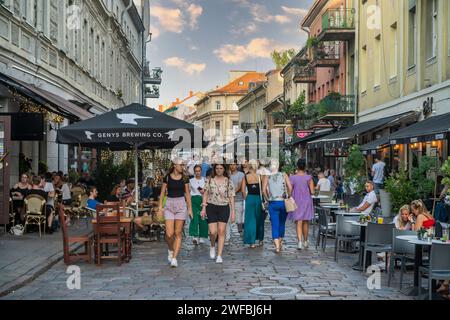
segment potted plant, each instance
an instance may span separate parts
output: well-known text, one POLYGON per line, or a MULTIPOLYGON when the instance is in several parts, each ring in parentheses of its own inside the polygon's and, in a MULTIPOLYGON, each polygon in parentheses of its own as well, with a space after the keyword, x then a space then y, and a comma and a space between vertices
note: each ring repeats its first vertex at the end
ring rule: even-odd
POLYGON ((417 235, 419 240, 424 240, 427 234, 427 230, 426 229, 422 227, 423 228, 421 228, 417 231, 417 235))
POLYGON ((435 185, 435 180, 429 179, 430 173, 438 171, 437 164, 437 158, 433 157, 425 156, 421 160, 417 167, 412 168, 411 173, 411 181, 416 191, 417 197, 423 200, 429 210, 433 205, 432 200, 429 199, 434 195, 435 185))
POLYGON ((417 198, 416 190, 412 183, 409 179, 406 171, 402 166, 398 173, 391 175, 385 182, 385 189, 390 195, 392 206, 392 210, 394 213, 399 211, 402 206, 410 203, 417 198))

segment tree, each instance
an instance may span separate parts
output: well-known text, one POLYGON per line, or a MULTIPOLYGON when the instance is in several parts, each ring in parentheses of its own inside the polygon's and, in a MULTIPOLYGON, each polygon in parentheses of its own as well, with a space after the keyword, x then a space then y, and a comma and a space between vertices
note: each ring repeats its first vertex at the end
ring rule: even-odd
POLYGON ((272 59, 277 69, 281 69, 285 67, 294 57, 296 55, 295 50, 296 49, 290 49, 288 50, 282 50, 280 51, 274 50, 271 54, 272 59))
POLYGON ((305 93, 302 93, 294 103, 294 104, 290 105, 285 103, 282 109, 282 110, 273 113, 273 116, 276 120, 283 121, 285 124, 289 118, 290 119, 296 115, 304 109, 305 101, 305 93))

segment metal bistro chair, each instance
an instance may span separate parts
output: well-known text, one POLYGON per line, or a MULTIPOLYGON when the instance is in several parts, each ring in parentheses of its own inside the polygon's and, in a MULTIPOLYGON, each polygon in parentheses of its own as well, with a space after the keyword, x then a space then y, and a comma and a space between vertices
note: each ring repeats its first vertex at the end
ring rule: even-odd
POLYGON ((323 198, 319 199, 320 204, 329 203, 331 202, 334 195, 334 192, 332 191, 319 191, 319 196, 325 196, 328 198, 323 198))
POLYGON ((322 250, 325 251, 326 245, 327 240, 328 236, 334 236, 335 234, 336 228, 336 224, 334 223, 330 223, 329 220, 330 214, 330 210, 328 209, 319 207, 318 209, 317 207, 318 215, 318 232, 316 246, 316 251, 320 243, 321 239, 322 241, 322 250))
POLYGON ((402 289, 403 277, 405 270, 405 265, 407 261, 414 261, 415 257, 415 245, 410 243, 405 240, 401 240, 396 238, 397 236, 410 235, 416 235, 418 232, 407 230, 402 230, 394 229, 392 239, 392 252, 390 258, 390 264, 388 281, 388 285, 390 288, 391 278, 393 277, 395 269, 395 263, 396 259, 401 259, 400 287, 400 291, 402 289))
MULTIPOLYGON (((387 253, 392 252, 392 237, 394 225, 392 224, 384 224, 368 223, 366 232, 366 236, 363 255, 363 266, 366 266, 367 251, 378 253, 384 252, 387 253)), ((386 257, 386 271, 387 269, 387 264, 388 260, 386 257)))
POLYGON ((433 299, 432 298, 432 280, 450 280, 450 245, 442 243, 433 243, 431 247, 430 262, 429 268, 425 267, 419 267, 419 297, 421 296, 422 282, 422 277, 426 274, 428 278, 429 300, 433 299))
POLYGON ((38 225, 39 229, 39 233, 40 237, 42 236, 41 229, 41 224, 44 223, 44 235, 46 228, 46 216, 45 211, 46 201, 42 196, 32 194, 28 196, 24 199, 25 213, 26 214, 25 221, 24 232, 26 232, 26 229, 29 224, 34 225, 38 225))
POLYGON ((348 220, 358 221, 359 217, 353 216, 337 215, 336 225, 335 256, 335 260, 337 263, 337 256, 339 249, 339 245, 342 241, 345 244, 351 243, 350 244, 360 241, 360 227, 351 224, 345 221, 348 220))

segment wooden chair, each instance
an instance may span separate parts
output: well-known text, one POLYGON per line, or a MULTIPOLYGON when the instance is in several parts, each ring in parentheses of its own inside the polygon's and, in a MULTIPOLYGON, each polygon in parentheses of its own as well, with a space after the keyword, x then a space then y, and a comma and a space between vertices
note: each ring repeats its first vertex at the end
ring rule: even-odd
POLYGON ((44 235, 46 228, 46 217, 45 210, 46 200, 42 197, 38 195, 33 194, 28 196, 24 199, 25 215, 26 213, 25 220, 24 232, 26 232, 27 225, 31 224, 34 225, 38 225, 39 229, 39 233, 40 237, 42 236, 41 229, 41 224, 44 223, 44 235))
POLYGON ((57 209, 58 210, 61 226, 63 237, 63 242, 64 262, 67 266, 75 262, 80 260, 92 263, 92 235, 87 235, 69 236, 65 218, 64 205, 59 205, 57 209), (70 253, 70 245, 74 243, 82 243, 85 247, 85 251, 82 253, 70 253))
POLYGON ((79 218, 81 210, 82 210, 82 197, 86 195, 86 192, 84 188, 80 186, 76 186, 71 189, 72 201, 71 205, 66 207, 66 211, 67 209, 73 217, 79 218))
POLYGON ((95 234, 96 254, 96 264, 100 265, 102 260, 111 259, 117 259, 119 266, 126 255, 126 244, 125 233, 124 233, 120 223, 120 208, 118 204, 116 205, 97 205, 96 212, 96 220, 97 222, 95 234), (109 253, 115 253, 108 250, 108 256, 103 256, 103 245, 109 246, 109 244, 118 246, 117 255, 110 256, 109 253), (108 210, 116 211, 116 214, 109 216, 104 212, 108 210))

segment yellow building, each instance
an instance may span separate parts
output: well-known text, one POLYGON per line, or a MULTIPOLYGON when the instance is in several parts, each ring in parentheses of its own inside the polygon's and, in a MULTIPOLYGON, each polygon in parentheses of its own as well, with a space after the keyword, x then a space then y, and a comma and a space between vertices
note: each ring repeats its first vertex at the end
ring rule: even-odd
POLYGON ((202 126, 206 136, 210 141, 214 141, 218 144, 224 144, 233 140, 239 133, 239 111, 237 102, 248 93, 250 83, 257 83, 265 80, 265 73, 258 73, 254 71, 230 71, 230 82, 224 86, 208 92, 205 97, 196 102, 197 112, 195 119, 196 123, 202 126))
MULTIPOLYGON (((359 21, 356 34, 357 40, 357 53, 359 64, 355 73, 358 89, 358 111, 359 123, 411 112, 415 118, 408 122, 420 121, 450 112, 450 0, 406 0, 388 1, 364 0, 358 2, 357 11, 359 21)), ((383 143, 373 143, 372 154, 378 153, 392 160, 394 168, 403 163, 410 166, 423 155, 437 155, 442 158, 449 154, 448 133, 432 134, 432 127, 419 133, 403 131, 399 134, 395 132, 406 124, 386 126, 383 131, 373 132, 367 135, 366 142, 375 139, 384 139, 383 143), (430 134, 425 138, 428 130, 430 134), (405 139, 396 139, 401 136, 405 139)))

